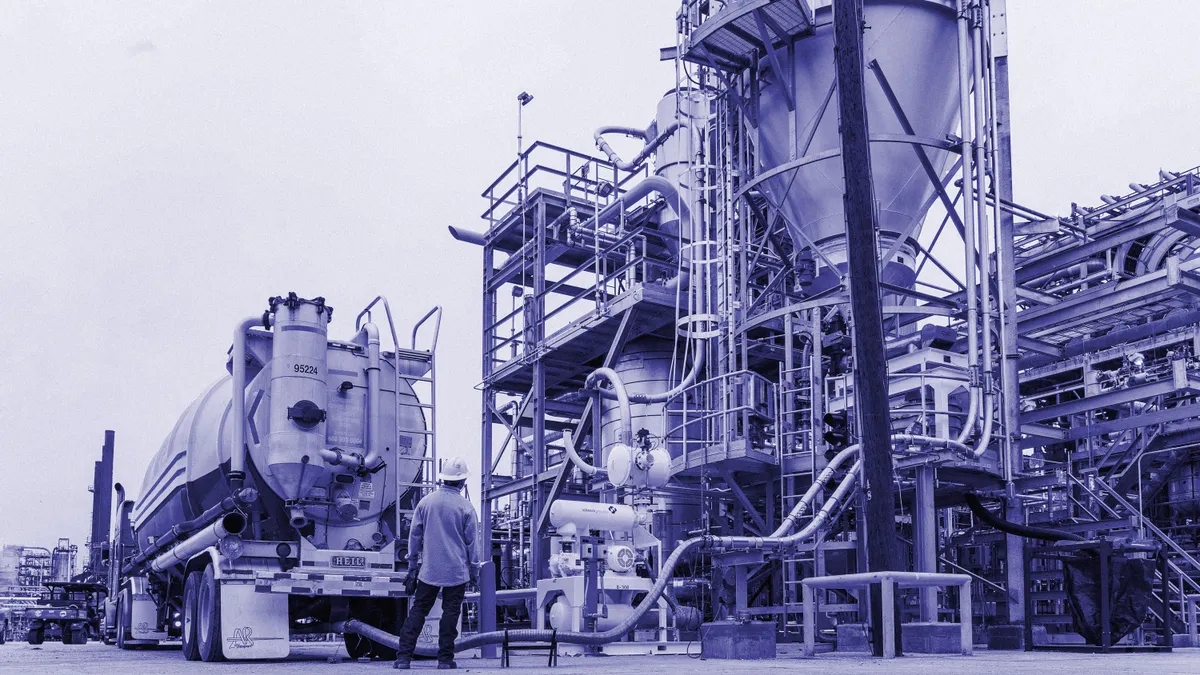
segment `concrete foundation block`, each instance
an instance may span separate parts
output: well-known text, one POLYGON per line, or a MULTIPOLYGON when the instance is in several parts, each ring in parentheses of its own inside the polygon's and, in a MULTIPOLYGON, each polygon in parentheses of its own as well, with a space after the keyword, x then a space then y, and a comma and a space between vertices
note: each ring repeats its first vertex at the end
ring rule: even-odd
POLYGON ((901 631, 902 643, 902 648, 905 653, 947 654, 952 653, 960 653, 962 648, 961 625, 956 623, 934 623, 915 622, 903 624, 901 631))
POLYGON ((871 647, 866 625, 858 623, 843 623, 837 625, 836 630, 837 641, 836 646, 836 652, 867 653, 871 652, 871 647))
POLYGON ((997 625, 988 627, 986 642, 988 650, 1024 650, 1024 627, 1020 625, 997 625))
POLYGON ((776 658, 776 625, 770 622, 752 622, 718 621, 703 624, 700 631, 703 657, 707 659, 730 659, 739 660, 772 659, 776 658))
POLYGON ((1200 647, 1200 644, 1195 643, 1188 633, 1176 633, 1172 635, 1173 641, 1173 647, 1178 648, 1185 648, 1200 647))

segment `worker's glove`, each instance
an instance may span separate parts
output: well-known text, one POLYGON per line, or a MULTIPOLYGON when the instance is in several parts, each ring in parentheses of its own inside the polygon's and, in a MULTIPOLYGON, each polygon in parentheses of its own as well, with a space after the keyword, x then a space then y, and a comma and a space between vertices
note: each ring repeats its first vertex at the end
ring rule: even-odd
POLYGON ((417 584, 420 567, 420 564, 412 563, 410 567, 404 582, 405 590, 406 594, 410 596, 414 596, 417 589, 417 584))

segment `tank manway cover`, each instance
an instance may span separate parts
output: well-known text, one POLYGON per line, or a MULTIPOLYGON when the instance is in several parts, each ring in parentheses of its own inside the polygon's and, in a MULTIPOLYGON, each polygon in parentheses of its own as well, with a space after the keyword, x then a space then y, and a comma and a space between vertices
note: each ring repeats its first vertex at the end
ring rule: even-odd
POLYGON ((306 429, 310 429, 326 419, 326 412, 318 407, 314 402, 307 400, 301 400, 287 410, 288 418, 302 428, 306 429))

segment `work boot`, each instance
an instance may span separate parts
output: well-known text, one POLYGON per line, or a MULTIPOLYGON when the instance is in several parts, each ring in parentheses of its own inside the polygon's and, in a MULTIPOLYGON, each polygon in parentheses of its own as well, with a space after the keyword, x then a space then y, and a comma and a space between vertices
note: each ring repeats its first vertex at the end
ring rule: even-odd
POLYGON ((411 660, 407 659, 397 658, 394 663, 393 666, 394 669, 399 669, 406 670, 411 669, 411 660))
POLYGON ((439 662, 438 669, 457 669, 457 665, 455 661, 452 660, 447 662, 439 662))

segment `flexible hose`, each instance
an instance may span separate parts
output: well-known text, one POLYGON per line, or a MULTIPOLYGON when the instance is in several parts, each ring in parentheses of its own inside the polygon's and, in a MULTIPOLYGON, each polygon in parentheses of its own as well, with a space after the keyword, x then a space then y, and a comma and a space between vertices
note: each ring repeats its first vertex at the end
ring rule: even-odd
POLYGON ((967 505, 975 516, 988 525, 1002 532, 1024 537, 1049 541, 1060 541, 1064 540, 1079 541, 1085 541, 1085 538, 1070 532, 1024 525, 1001 519, 985 508, 977 495, 973 493, 966 493, 964 497, 967 505))
MULTIPOLYGON (((606 631, 591 633, 537 629, 524 629, 481 633, 461 638, 454 643, 456 652, 505 641, 524 642, 548 642, 554 639, 561 643, 592 645, 606 644, 623 638, 657 602, 664 593, 680 560, 690 551, 703 544, 713 547, 764 549, 786 548, 806 540, 824 526, 832 515, 854 489, 861 462, 856 462, 842 482, 806 527, 792 535, 784 537, 696 537, 682 542, 664 562, 655 584, 629 615, 620 624, 606 631)), ((399 638, 387 632, 351 618, 339 626, 343 632, 357 634, 393 649, 399 649, 399 638)), ((436 648, 417 648, 416 654, 432 656, 436 654, 436 648)))

